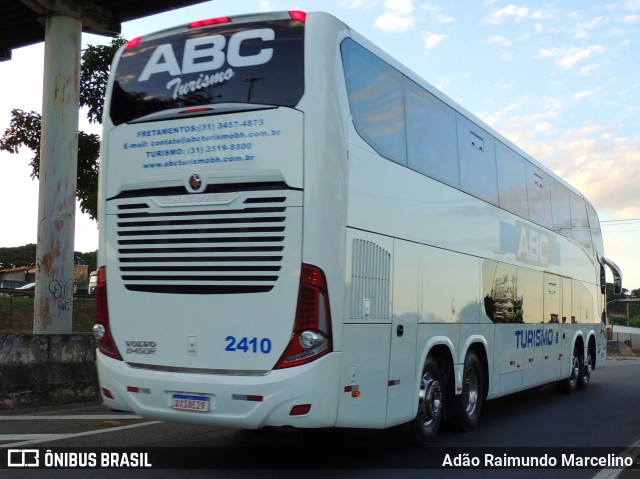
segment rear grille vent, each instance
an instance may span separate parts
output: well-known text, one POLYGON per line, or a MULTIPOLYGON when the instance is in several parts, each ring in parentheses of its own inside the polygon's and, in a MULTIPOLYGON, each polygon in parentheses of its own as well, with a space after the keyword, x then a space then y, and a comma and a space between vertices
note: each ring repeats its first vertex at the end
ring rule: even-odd
POLYGON ((141 198, 120 201, 118 205, 117 224, 118 263, 122 280, 127 290, 160 293, 189 294, 227 294, 268 292, 274 287, 282 267, 286 230, 286 197, 274 196, 267 197, 247 197, 241 208, 218 205, 207 207, 171 207, 171 211, 154 209, 141 198))

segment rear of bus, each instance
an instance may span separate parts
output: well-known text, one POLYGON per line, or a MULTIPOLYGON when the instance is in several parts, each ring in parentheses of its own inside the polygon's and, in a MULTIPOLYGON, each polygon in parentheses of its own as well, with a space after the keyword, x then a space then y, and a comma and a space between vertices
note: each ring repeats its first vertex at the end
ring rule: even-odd
POLYGON ((305 113, 296 108, 305 94, 304 51, 307 17, 299 11, 212 19, 131 40, 114 59, 105 107, 100 188, 100 237, 97 303, 98 370, 103 401, 109 407, 163 420, 255 428, 267 425, 326 426, 335 423, 338 356, 334 351, 327 279, 322 267, 303 262, 303 225, 305 113))

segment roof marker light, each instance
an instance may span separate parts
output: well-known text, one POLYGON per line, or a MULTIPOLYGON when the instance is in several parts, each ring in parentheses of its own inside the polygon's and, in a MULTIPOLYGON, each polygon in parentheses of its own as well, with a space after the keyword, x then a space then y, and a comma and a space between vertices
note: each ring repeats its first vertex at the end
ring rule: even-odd
POLYGON ((186 109, 180 112, 180 114, 191 114, 203 112, 208 111, 212 111, 215 109, 208 107, 196 107, 194 108, 186 109))
POLYGON ((135 38, 134 38, 127 43, 125 47, 126 50, 129 50, 134 48, 139 45, 142 39, 142 37, 140 36, 135 38))
POLYGON ((296 10, 292 10, 288 12, 292 20, 296 20, 301 22, 305 22, 306 18, 306 12, 296 10))
POLYGON ((229 17, 220 17, 216 18, 208 19, 192 22, 188 24, 189 28, 197 28, 205 26, 209 26, 214 25, 228 23, 231 21, 229 17))

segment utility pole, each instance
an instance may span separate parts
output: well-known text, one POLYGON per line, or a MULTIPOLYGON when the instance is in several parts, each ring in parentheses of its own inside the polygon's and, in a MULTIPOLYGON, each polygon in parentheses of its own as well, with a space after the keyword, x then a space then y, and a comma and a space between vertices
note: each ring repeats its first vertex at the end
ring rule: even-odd
POLYGON ((73 284, 76 194, 79 99, 80 55, 82 23, 78 16, 55 13, 45 19, 45 57, 40 161, 38 227, 36 259, 36 282, 34 312, 34 334, 72 333, 73 284))

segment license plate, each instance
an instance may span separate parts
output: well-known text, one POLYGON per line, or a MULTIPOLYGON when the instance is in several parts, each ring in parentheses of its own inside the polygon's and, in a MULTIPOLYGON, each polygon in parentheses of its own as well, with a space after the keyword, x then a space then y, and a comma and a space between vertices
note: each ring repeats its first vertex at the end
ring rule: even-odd
POLYGON ((209 398, 202 396, 179 394, 173 394, 172 397, 171 407, 175 409, 192 411, 201 412, 209 412, 209 398))

